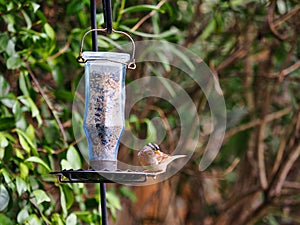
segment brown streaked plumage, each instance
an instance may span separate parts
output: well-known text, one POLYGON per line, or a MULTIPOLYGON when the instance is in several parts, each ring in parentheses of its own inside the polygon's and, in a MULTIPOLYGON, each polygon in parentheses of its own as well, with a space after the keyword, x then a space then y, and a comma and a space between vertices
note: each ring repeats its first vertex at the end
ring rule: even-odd
POLYGON ((147 171, 166 171, 167 166, 174 160, 180 158, 186 157, 186 155, 175 155, 171 156, 162 152, 159 146, 155 143, 148 143, 147 145, 143 147, 143 149, 139 151, 138 156, 141 165, 147 167, 147 171))

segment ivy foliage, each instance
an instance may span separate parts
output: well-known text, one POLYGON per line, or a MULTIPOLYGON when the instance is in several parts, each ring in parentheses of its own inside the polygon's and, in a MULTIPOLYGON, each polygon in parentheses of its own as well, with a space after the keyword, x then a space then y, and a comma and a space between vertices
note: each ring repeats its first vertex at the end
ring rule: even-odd
MULTIPOLYGON (((65 169, 80 169, 86 165, 80 153, 77 149, 71 125, 72 111, 72 104, 76 85, 83 72, 82 68, 76 61, 82 35, 89 27, 89 1, 65 1, 57 3, 56 1, 35 1, 27 0, 19 1, 15 0, 11 1, 1 0, 0 6, 0 139, 0 224, 66 224, 70 225, 81 224, 99 224, 101 216, 99 212, 99 192, 97 184, 92 193, 84 184, 60 184, 55 177, 48 172, 65 169)), ((114 218, 116 215, 116 211, 122 208, 116 191, 109 189, 107 196, 107 204, 114 218)), ((100 39, 101 47, 111 48, 111 43, 100 39)), ((91 48, 91 40, 87 40, 85 48, 91 48)), ((103 23, 103 17, 98 14, 99 24, 103 23)), ((77 123, 82 124, 82 120, 79 117, 77 123)))

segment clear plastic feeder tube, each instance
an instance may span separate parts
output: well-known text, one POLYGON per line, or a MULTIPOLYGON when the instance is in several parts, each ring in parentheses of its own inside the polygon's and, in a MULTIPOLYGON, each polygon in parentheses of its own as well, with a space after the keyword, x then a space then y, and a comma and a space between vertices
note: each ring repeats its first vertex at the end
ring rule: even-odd
POLYGON ((88 143, 90 167, 95 170, 100 170, 104 169, 115 170, 116 166, 118 150, 121 137, 124 128, 125 84, 126 64, 130 59, 130 55, 123 53, 101 52, 83 52, 83 58, 86 60, 85 65, 85 103, 84 128, 88 143))

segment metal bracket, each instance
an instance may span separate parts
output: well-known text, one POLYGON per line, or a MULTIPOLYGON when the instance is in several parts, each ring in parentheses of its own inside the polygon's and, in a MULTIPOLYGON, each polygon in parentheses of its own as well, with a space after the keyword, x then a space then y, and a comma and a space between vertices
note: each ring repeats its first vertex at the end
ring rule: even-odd
POLYGON ((154 180, 160 174, 164 173, 163 171, 155 172, 134 171, 130 170, 122 171, 124 170, 113 170, 115 171, 107 170, 101 170, 97 171, 93 170, 76 170, 70 169, 72 170, 65 170, 53 172, 49 173, 56 175, 61 183, 119 183, 117 182, 129 184, 136 183, 142 183, 146 182, 148 177, 152 177, 154 180))
MULTIPOLYGON (((121 31, 119 31, 112 29, 112 32, 115 33, 121 34, 126 36, 127 37, 128 37, 132 44, 132 47, 131 58, 127 65, 128 68, 130 69, 134 69, 136 68, 135 59, 135 54, 136 48, 135 43, 131 36, 125 32, 121 31)), ((107 28, 102 29, 100 28, 95 28, 97 29, 92 29, 87 31, 83 36, 81 41, 80 48, 79 56, 77 58, 77 62, 81 63, 85 63, 86 61, 83 57, 82 55, 83 51, 83 46, 85 37, 90 33, 94 31, 96 31, 107 32, 107 28)))

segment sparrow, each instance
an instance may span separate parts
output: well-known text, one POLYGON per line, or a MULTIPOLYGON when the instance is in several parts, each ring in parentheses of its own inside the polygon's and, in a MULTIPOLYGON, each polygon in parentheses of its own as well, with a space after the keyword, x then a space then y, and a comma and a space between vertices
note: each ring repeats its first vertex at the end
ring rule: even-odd
POLYGON ((174 160, 180 158, 186 157, 186 155, 174 155, 172 156, 162 152, 159 146, 155 143, 150 142, 146 145, 139 151, 138 156, 139 161, 142 166, 146 166, 147 168, 146 172, 151 172, 160 171, 165 172, 167 168, 168 164, 169 164, 174 160))

